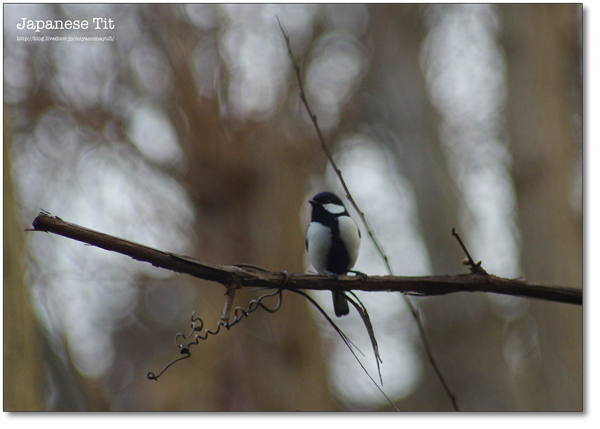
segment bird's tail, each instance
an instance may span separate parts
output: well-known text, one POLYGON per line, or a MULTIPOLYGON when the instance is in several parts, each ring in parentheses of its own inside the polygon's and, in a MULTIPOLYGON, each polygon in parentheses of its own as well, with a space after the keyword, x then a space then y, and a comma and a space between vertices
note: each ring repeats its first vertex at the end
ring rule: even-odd
POLYGON ((349 305, 346 296, 343 292, 332 292, 334 309, 336 317, 341 317, 349 314, 349 305))

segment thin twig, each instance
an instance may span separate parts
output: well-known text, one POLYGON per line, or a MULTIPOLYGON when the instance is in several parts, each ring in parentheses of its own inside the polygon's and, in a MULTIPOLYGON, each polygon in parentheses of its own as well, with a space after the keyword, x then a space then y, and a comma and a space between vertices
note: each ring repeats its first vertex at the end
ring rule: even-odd
POLYGON ((290 59, 293 65, 297 79, 300 91, 299 96, 302 101, 316 131, 321 147, 325 153, 344 190, 346 196, 349 201, 358 214, 368 234, 371 238, 379 253, 383 259, 390 275, 394 275, 392 269, 384 252, 380 246, 373 231, 372 231, 364 214, 360 209, 351 194, 343 178, 341 170, 338 167, 326 143, 319 126, 316 115, 312 111, 307 99, 301 74, 300 68, 293 55, 291 48, 289 37, 285 31, 279 17, 277 17, 279 25, 285 39, 290 59))
POLYGON ((383 386, 383 380, 381 372, 380 364, 382 360, 380 356, 377 342, 373 327, 367 309, 354 292, 350 291, 350 293, 354 299, 347 296, 348 301, 353 305, 359 314, 362 319, 371 341, 372 346, 374 353, 381 385, 383 386))
MULTIPOLYGON (((290 288, 289 290, 303 296, 316 307, 340 336, 363 370, 377 388, 396 411, 400 411, 393 402, 385 393, 382 388, 377 384, 373 378, 366 369, 354 351, 351 345, 355 347, 360 353, 360 350, 355 346, 351 342, 343 332, 327 314, 316 302, 312 297, 300 290, 290 288)), ((357 306, 357 304, 350 300, 353 305, 357 306)), ((379 369, 379 362, 378 367, 379 369)))
POLYGON ((456 233, 455 228, 452 228, 452 235, 456 238, 466 255, 467 259, 463 261, 463 264, 469 266, 470 270, 473 274, 485 275, 489 275, 485 269, 481 265, 482 262, 475 263, 461 239, 459 235, 456 233))
POLYGON ((233 309, 233 303, 235 296, 237 288, 232 286, 227 286, 226 298, 221 320, 229 331, 230 326, 229 322, 232 309, 233 309))
MULTIPOLYGON (((351 194, 343 178, 342 173, 337 166, 329 149, 326 144, 319 126, 316 115, 313 113, 307 100, 301 75, 300 68, 293 55, 289 38, 278 16, 277 17, 281 31, 285 39, 289 55, 295 71, 300 91, 300 97, 310 117, 319 139, 321 146, 339 179, 348 199, 358 214, 367 232, 384 262, 390 275, 394 275, 387 256, 383 250, 370 227, 364 214, 359 208, 351 194)), ((459 410, 455 396, 451 391, 440 370, 433 356, 426 333, 418 312, 408 297, 403 293, 403 297, 409 308, 416 322, 426 351, 430 362, 434 368, 456 411, 459 410)))

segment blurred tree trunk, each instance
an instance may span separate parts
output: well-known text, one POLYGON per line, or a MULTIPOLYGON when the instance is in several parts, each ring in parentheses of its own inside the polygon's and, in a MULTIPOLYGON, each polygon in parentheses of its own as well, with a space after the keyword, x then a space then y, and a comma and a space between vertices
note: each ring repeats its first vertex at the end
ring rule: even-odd
MULTIPOLYGON (((504 44, 507 58, 508 97, 507 114, 513 164, 513 172, 518 201, 519 223, 522 239, 522 265, 527 279, 536 282, 577 287, 582 287, 582 234, 580 214, 574 212, 569 204, 569 195, 576 154, 576 141, 571 124, 573 78, 579 61, 577 57, 581 24, 581 5, 503 5, 504 44)), ((582 410, 582 307, 532 302, 531 313, 536 317, 541 357, 521 379, 523 391, 522 410, 582 410)))
POLYGON ((394 134, 384 140, 394 152, 402 170, 401 174, 408 178, 414 188, 421 230, 429 253, 433 274, 448 274, 460 272, 462 268, 457 264, 456 245, 451 236, 451 230, 458 225, 457 206, 457 192, 447 168, 445 156, 438 137, 439 118, 429 99, 424 75, 420 66, 420 48, 426 33, 424 26, 421 5, 371 5, 371 43, 373 47, 372 68, 366 79, 366 84, 375 94, 380 104, 368 105, 366 121, 376 124, 383 122, 394 134))
MULTIPOLYGON (((372 52, 371 69, 365 79, 366 104, 362 107, 365 123, 389 130, 389 134, 377 136, 392 150, 401 169, 400 174, 409 180, 414 190, 420 231, 426 245, 433 274, 454 274, 465 270, 459 263, 462 257, 451 235, 452 228, 458 226, 458 195, 447 166, 446 158, 439 137, 439 117, 429 98, 424 74, 420 64, 421 47, 427 32, 423 20, 423 5, 409 5, 371 4, 370 8, 371 16, 370 32, 372 52)), ((467 306, 483 297, 466 294, 455 294, 442 297, 411 298, 422 310, 428 322, 426 326, 435 357, 441 369, 447 376, 453 371, 457 372, 456 378, 449 384, 461 400, 460 383, 469 383, 470 377, 455 366, 447 365, 465 354, 465 344, 456 341, 456 333, 447 322, 447 317, 462 306, 467 306)), ((423 357, 425 378, 417 392, 400 404, 402 409, 421 410, 451 410, 451 403, 425 354, 423 357)), ((405 305, 399 298, 398 306, 405 305)), ((402 276, 408 273, 395 273, 402 276)))
POLYGON ((3 263, 4 295, 3 329, 4 345, 4 411, 45 411, 45 385, 42 367, 42 358, 37 321, 32 311, 30 292, 24 281, 25 272, 24 267, 25 252, 23 227, 18 219, 12 179, 12 171, 9 147, 12 143, 10 129, 5 116, 4 127, 3 167, 4 171, 4 259, 3 263))
MULTIPOLYGON (((199 36, 188 27, 180 25, 171 13, 173 8, 160 8, 160 18, 165 30, 157 33, 156 43, 168 57, 174 72, 174 88, 168 108, 189 166, 181 180, 196 208, 197 218, 194 232, 197 239, 196 257, 201 260, 225 264, 251 263, 273 270, 303 271, 304 231, 297 224, 307 185, 308 173, 307 156, 319 148, 315 142, 293 141, 287 136, 279 117, 256 126, 250 122, 236 130, 229 128, 222 117, 220 100, 198 97, 189 63, 180 58, 191 58, 199 36)), ((193 357, 187 362, 194 375, 171 384, 169 398, 170 409, 232 411, 310 411, 335 409, 328 386, 325 359, 321 352, 319 339, 305 300, 286 293, 281 311, 273 315, 258 310, 230 331, 225 331, 193 348, 193 357)), ((196 280, 192 280, 198 289, 197 315, 212 329, 220 318, 224 302, 224 290, 221 285, 196 280)), ((234 305, 247 308, 250 299, 256 299, 258 294, 239 290, 234 305)), ((228 78, 222 75, 221 84, 226 87, 228 78)))

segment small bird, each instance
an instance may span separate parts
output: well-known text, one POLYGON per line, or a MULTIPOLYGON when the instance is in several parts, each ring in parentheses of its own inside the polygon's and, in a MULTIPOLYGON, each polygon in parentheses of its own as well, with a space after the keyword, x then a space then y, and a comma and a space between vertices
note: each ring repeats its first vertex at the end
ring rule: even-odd
MULTIPOLYGON (((306 238, 306 247, 309 258, 313 266, 319 273, 337 277, 345 274, 352 269, 357 259, 360 243, 360 232, 358 226, 350 216, 340 198, 331 192, 323 192, 314 196, 309 202, 312 206, 311 221, 307 229, 306 238)), ((332 291, 334 308, 337 318, 349 314, 349 306, 344 292, 332 291)))

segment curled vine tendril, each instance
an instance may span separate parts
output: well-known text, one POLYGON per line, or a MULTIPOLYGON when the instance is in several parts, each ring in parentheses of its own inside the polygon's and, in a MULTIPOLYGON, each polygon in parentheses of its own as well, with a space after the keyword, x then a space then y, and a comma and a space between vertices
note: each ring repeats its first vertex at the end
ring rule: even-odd
POLYGON ((245 317, 249 317, 250 313, 255 312, 259 307, 270 313, 274 313, 280 309, 282 302, 282 288, 275 291, 261 296, 256 300, 250 301, 247 311, 241 307, 234 308, 234 320, 230 323, 219 320, 214 331, 208 328, 204 329, 203 335, 196 332, 202 332, 204 325, 204 321, 198 317, 194 317, 194 312, 192 312, 191 321, 191 332, 186 335, 182 333, 177 333, 174 340, 176 346, 181 349, 180 353, 184 355, 167 364, 157 376, 152 372, 147 373, 147 378, 151 380, 157 380, 170 367, 177 362, 191 357, 190 347, 194 345, 198 345, 200 340, 206 340, 209 335, 218 335, 222 326, 228 329, 240 322, 245 317), (267 307, 262 301, 267 298, 273 297, 278 295, 278 300, 276 306, 272 308, 267 307), (194 339, 186 344, 177 342, 182 337, 184 342, 192 337, 193 335, 194 339))

